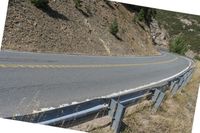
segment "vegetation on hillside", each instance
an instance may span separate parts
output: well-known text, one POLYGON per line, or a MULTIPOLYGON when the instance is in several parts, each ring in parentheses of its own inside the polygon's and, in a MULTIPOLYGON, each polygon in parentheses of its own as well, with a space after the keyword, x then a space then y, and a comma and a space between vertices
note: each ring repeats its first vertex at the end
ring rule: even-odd
POLYGON ((199 54, 200 54, 200 44, 199 46, 200 38, 200 17, 198 16, 185 14, 168 11, 158 10, 157 9, 156 18, 161 26, 162 24, 168 32, 172 40, 173 38, 173 37, 177 35, 182 34, 182 38, 184 38, 186 44, 188 44, 190 49, 195 52, 199 54))
POLYGON ((200 61, 200 56, 196 55, 194 58, 199 61, 200 61))
POLYGON ((185 55, 186 51, 187 53, 188 47, 184 40, 182 36, 178 35, 180 36, 175 37, 171 42, 169 46, 170 53, 171 52, 173 52, 178 54, 185 55))
POLYGON ((145 13, 143 8, 141 9, 140 9, 139 13, 136 15, 135 20, 138 21, 139 20, 140 21, 144 21, 145 17, 145 13))
POLYGON ((115 36, 116 36, 119 30, 118 25, 118 23, 116 19, 114 19, 114 20, 110 26, 110 33, 114 35, 115 36))
POLYGON ((81 0, 74 0, 75 6, 78 10, 81 6, 81 0))
POLYGON ((49 0, 31 0, 31 3, 35 5, 35 6, 39 8, 43 8, 43 7, 47 6, 47 5, 49 2, 49 0))
POLYGON ((144 22, 148 25, 150 25, 150 24, 152 20, 152 18, 154 18, 156 14, 156 10, 155 10, 151 8, 143 7, 139 7, 139 9, 136 13, 136 17, 135 15, 134 21, 136 22, 141 21, 139 22, 144 22))

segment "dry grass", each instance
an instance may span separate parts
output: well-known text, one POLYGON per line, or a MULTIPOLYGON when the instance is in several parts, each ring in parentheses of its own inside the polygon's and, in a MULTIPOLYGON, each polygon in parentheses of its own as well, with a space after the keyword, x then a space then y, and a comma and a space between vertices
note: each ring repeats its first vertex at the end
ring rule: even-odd
POLYGON ((191 132, 193 119, 195 108, 198 89, 200 76, 200 62, 197 62, 196 69, 193 75, 193 77, 189 83, 183 90, 180 94, 180 92, 175 96, 171 98, 170 94, 167 94, 167 98, 166 99, 157 113, 152 114, 150 110, 149 109, 151 108, 140 108, 140 110, 134 113, 130 114, 126 116, 124 121, 126 125, 126 126, 123 132, 126 133, 132 132, 147 133, 161 133, 159 132, 166 133, 189 133, 191 132))
MULTIPOLYGON (((168 93, 167 92, 166 99, 162 104, 158 111, 156 113, 152 113, 152 106, 150 101, 145 101, 142 103, 131 107, 126 110, 123 127, 122 126, 121 132, 124 133, 133 133, 131 132, 141 133, 189 133, 191 132, 193 119, 195 108, 198 90, 200 79, 200 62, 196 62, 196 69, 191 80, 183 89, 183 90, 173 97, 168 93)), ((90 131, 93 133, 111 133, 113 132, 110 128, 109 126, 101 128, 103 124, 107 124, 102 121, 96 121, 95 123, 95 121, 85 124, 91 127, 89 129, 87 127, 87 131, 90 131)), ((82 127, 81 124, 80 127, 82 127)))

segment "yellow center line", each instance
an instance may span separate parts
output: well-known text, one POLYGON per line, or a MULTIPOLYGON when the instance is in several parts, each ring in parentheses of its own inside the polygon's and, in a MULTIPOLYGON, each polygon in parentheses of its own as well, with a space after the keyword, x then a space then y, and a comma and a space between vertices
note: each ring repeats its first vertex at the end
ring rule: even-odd
POLYGON ((37 65, 31 64, 0 64, 0 68, 103 68, 120 67, 126 67, 139 66, 152 65, 165 64, 173 62, 177 60, 178 59, 177 57, 175 58, 170 60, 155 62, 147 63, 131 64, 98 64, 82 65, 62 65, 64 64, 60 65, 52 65, 36 64, 37 65))

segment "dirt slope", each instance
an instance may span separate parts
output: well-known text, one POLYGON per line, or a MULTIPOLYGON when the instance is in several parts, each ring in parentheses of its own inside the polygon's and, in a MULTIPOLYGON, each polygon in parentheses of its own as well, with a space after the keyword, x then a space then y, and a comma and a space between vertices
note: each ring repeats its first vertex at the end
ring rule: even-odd
POLYGON ((75 8, 75 4, 73 0, 50 0, 49 6, 44 9, 37 9, 30 1, 24 0, 10 0, 9 5, 3 41, 3 49, 8 49, 24 51, 51 52, 57 52, 75 54, 105 55, 151 55, 157 53, 152 42, 148 27, 144 23, 143 28, 137 24, 133 22, 134 14, 123 5, 118 3, 108 2, 101 0, 82 0, 80 9, 75 8), (114 19, 117 19, 119 27, 118 39, 109 32, 109 28, 114 19))

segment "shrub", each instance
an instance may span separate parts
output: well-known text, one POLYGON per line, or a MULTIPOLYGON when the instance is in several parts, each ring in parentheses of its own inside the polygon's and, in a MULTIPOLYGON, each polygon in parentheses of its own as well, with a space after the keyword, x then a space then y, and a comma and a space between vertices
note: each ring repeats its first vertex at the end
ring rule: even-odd
POLYGON ((188 48, 187 44, 185 42, 182 37, 183 36, 178 36, 174 38, 171 43, 169 47, 170 51, 171 52, 172 52, 183 55, 187 52, 188 48))
POLYGON ((200 61, 200 56, 196 55, 194 58, 199 61, 200 61))
POLYGON ((110 33, 114 35, 115 37, 118 32, 119 31, 118 24, 117 20, 115 19, 110 26, 110 33))
POLYGON ((49 2, 49 0, 31 0, 31 3, 35 5, 37 7, 42 8, 46 6, 47 6, 47 5, 49 2))
POLYGON ((77 9, 81 7, 81 0, 74 0, 75 6, 77 9))
POLYGON ((140 10, 137 16, 137 17, 139 21, 144 21, 145 19, 145 13, 143 8, 141 9, 140 10))
POLYGON ((140 21, 144 21, 145 19, 145 13, 143 8, 142 7, 138 13, 136 13, 136 15, 134 17, 133 21, 136 22, 140 21))
POLYGON ((139 22, 137 21, 144 22, 149 26, 152 20, 152 18, 155 18, 156 16, 156 10, 144 7, 140 8, 138 13, 136 13, 136 15, 134 17, 133 22, 139 22))

